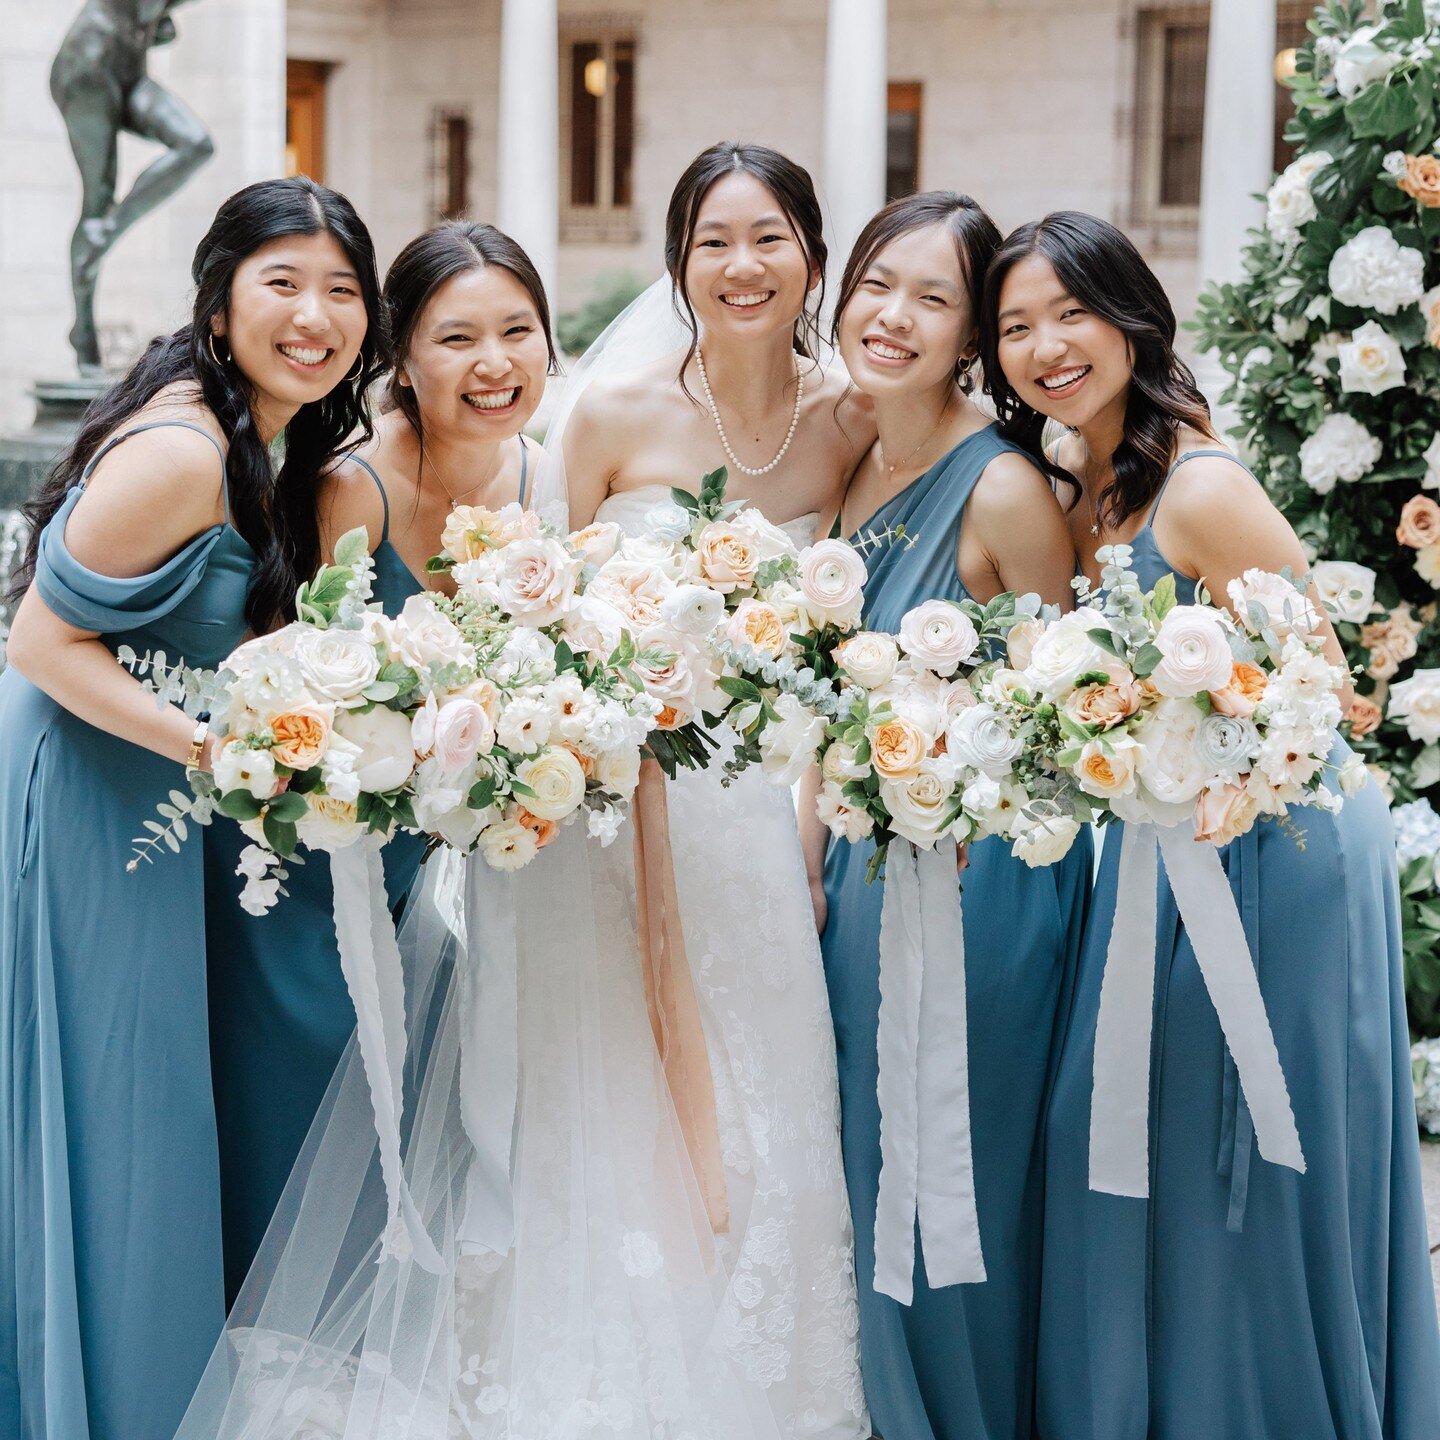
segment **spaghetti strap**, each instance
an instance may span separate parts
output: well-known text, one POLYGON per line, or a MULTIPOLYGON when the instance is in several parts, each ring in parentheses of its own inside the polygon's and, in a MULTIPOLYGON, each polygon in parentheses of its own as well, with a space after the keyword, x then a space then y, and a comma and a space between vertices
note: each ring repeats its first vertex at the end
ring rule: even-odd
POLYGON ((376 471, 369 463, 357 454, 352 453, 345 457, 369 474, 379 492, 383 509, 383 524, 382 533, 376 545, 387 543, 390 518, 390 511, 387 492, 376 471))
POLYGON ((1165 490, 1177 469, 1186 462, 1194 458, 1205 456, 1218 457, 1230 460, 1250 474, 1248 468, 1230 451, 1214 447, 1194 449, 1179 456, 1171 465, 1152 503, 1146 518, 1145 526, 1152 526, 1165 490))
POLYGON ((228 472, 224 450, 212 434, 194 423, 177 420, 163 420, 142 424, 111 438, 96 453, 87 464, 78 483, 79 488, 83 489, 95 468, 107 453, 131 436, 158 428, 183 428, 202 435, 214 446, 220 459, 222 470, 222 500, 224 508, 225 523, 233 527, 228 492, 228 472))
POLYGON ((528 472, 528 456, 529 448, 522 432, 519 437, 522 451, 522 467, 519 491, 519 503, 522 511, 525 507, 528 472))

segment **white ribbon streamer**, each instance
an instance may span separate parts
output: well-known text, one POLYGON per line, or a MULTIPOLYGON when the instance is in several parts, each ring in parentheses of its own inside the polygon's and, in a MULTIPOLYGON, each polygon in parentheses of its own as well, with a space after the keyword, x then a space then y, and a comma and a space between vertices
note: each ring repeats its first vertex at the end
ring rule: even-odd
POLYGON ((403 1076, 406 1046, 403 972, 392 918, 388 910, 379 838, 369 835, 331 855, 335 928, 342 970, 357 1016, 357 1040, 372 1101, 389 1214, 381 1253, 405 1257, 407 1251, 424 1270, 440 1274, 444 1266, 420 1218, 404 1177, 399 1128, 403 1102, 403 1076))
POLYGON ((1167 877, 1252 1117, 1261 1157, 1304 1173, 1306 1167, 1287 1088, 1253 960, 1233 894, 1215 848, 1175 828, 1127 823, 1096 1038, 1090 1141, 1091 1189, 1144 1198, 1148 1193, 1148 1109, 1155 956, 1155 845, 1163 858, 1167 877))
POLYGON ((876 1211, 874 1288, 906 1305, 912 1303, 917 1216, 928 1281, 933 1287, 986 1280, 976 1209, 968 1085, 968 1049, 963 930, 955 841, 948 837, 930 851, 918 852, 910 842, 893 840, 887 856, 880 936, 880 1009, 878 1042, 881 1163, 876 1211))

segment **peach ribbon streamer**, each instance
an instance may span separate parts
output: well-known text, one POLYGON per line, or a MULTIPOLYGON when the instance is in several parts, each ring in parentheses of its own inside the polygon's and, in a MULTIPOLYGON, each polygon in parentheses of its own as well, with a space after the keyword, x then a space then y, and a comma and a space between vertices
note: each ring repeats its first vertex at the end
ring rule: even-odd
POLYGON ((657 762, 644 761, 633 802, 638 926, 643 962, 643 979, 653 1033, 672 1100, 712 1230, 718 1234, 729 1231, 729 1212, 712 1075, 700 1011, 685 947, 670 838, 665 777, 657 762))

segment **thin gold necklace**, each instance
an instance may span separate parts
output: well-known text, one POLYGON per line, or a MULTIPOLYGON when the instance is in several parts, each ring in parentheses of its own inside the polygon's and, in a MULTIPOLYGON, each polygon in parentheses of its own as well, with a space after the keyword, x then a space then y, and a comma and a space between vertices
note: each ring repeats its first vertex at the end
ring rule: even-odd
POLYGON ((499 453, 496 465, 490 474, 467 489, 457 492, 451 492, 427 451, 421 446, 421 458, 453 507, 462 497, 471 495, 477 490, 491 483, 498 475, 504 464, 504 455, 503 448, 499 453))
POLYGON ((932 441, 944 423, 950 409, 952 397, 947 397, 935 426, 906 456, 892 464, 886 463, 883 443, 877 439, 882 464, 886 465, 888 479, 892 480, 897 469, 908 466, 921 451, 932 441))

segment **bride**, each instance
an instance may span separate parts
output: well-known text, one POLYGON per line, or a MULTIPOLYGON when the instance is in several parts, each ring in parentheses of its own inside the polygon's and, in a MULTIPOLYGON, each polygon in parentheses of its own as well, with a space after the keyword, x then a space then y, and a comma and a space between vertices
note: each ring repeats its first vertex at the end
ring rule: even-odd
MULTIPOLYGON (((764 1386, 783 1434, 797 1436, 868 1435, 858 1371, 852 1247, 838 1140, 834 1046, 816 929, 791 794, 752 772, 722 788, 718 763, 708 771, 683 773, 667 786, 671 836, 685 943, 699 996, 712 1066, 731 1222, 718 1240, 728 1280, 726 1300, 733 1353, 746 1378, 764 1386)), ((820 212, 809 176, 801 167, 767 147, 722 142, 698 155, 674 187, 666 220, 665 258, 668 275, 596 344, 600 355, 567 386, 567 413, 550 433, 549 449, 563 461, 572 527, 608 520, 634 532, 676 486, 694 490, 703 474, 722 465, 728 469, 727 499, 745 499, 803 547, 813 540, 819 512, 833 513, 849 476, 875 436, 873 419, 841 375, 824 370, 813 358, 814 321, 826 258, 820 212), (658 359, 626 369, 647 351, 658 359)))

